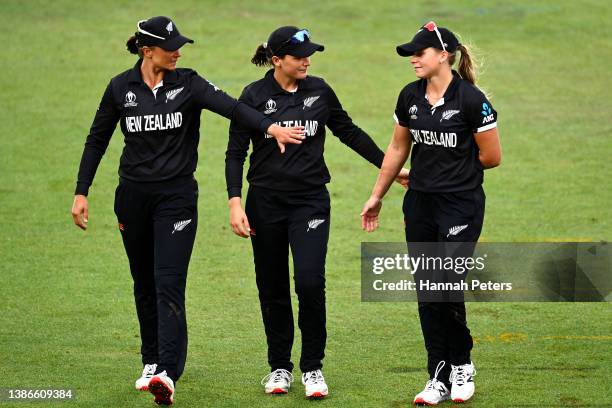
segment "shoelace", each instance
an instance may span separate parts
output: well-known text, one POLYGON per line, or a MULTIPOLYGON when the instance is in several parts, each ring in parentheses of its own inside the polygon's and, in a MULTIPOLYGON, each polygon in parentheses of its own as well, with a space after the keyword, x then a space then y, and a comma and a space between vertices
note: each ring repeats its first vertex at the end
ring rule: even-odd
POLYGON ((445 361, 443 360, 438 363, 438 364, 435 371, 433 379, 427 382, 425 390, 428 391, 434 390, 439 391, 439 389, 438 384, 443 384, 442 382, 437 379, 437 377, 439 373, 445 365, 445 361))
POLYGON ((157 364, 145 364, 142 374, 142 376, 146 377, 150 377, 154 375, 157 367, 157 364))
POLYGON ((287 370, 283 369, 278 369, 266 375, 261 381, 261 384, 264 385, 271 379, 274 382, 280 382, 283 380, 285 380, 291 383, 294 381, 292 373, 287 370))
MULTIPOLYGON (((460 386, 464 385, 464 384, 467 380, 468 375, 464 368, 464 366, 457 366, 452 371, 449 379, 451 382, 455 382, 460 386)), ((476 374, 475 369, 472 373, 472 377, 476 374)))
POLYGON ((309 372, 311 373, 307 373, 306 378, 304 382, 310 384, 316 384, 324 382, 324 378, 322 374, 321 370, 317 370, 313 371, 309 372))

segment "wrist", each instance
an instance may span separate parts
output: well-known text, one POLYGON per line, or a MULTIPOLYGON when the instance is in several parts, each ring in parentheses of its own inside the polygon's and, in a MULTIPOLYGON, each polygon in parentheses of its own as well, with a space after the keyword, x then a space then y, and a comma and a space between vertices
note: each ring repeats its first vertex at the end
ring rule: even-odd
POLYGON ((233 197, 229 199, 228 204, 228 205, 230 209, 238 207, 241 207, 241 197, 233 197))
POLYGON ((275 130, 275 128, 279 125, 277 125, 274 123, 273 123, 267 128, 266 133, 267 133, 273 136, 274 136, 275 130))

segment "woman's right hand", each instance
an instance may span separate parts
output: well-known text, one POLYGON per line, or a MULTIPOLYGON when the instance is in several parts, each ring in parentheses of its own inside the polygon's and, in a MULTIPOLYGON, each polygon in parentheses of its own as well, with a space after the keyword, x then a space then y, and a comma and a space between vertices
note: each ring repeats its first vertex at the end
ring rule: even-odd
POLYGON ((305 139, 303 126, 291 127, 282 127, 276 124, 272 124, 267 130, 267 133, 275 138, 279 147, 281 153, 285 153, 285 145, 289 143, 290 144, 301 144, 303 139, 305 139))
POLYGON ((251 231, 247 216, 245 212, 242 208, 240 201, 240 197, 234 197, 229 200, 230 212, 230 224, 233 232, 240 237, 247 238, 251 235, 251 231))
POLYGON ((365 204, 361 212, 362 228, 368 232, 374 231, 378 226, 378 216, 380 212, 382 205, 382 200, 374 196, 371 196, 365 204))
POLYGON ((83 230, 87 230, 88 216, 88 201, 86 196, 82 195, 75 195, 73 205, 71 211, 74 223, 83 230))

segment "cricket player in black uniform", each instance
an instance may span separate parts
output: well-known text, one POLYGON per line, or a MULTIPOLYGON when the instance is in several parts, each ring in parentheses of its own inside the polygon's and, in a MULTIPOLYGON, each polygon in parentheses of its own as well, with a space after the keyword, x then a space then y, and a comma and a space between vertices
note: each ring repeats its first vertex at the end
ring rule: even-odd
POLYGON ((157 403, 169 405, 173 402, 174 384, 183 372, 187 349, 187 331, 185 311, 185 289, 188 266, 195 238, 198 215, 197 208, 198 187, 193 175, 196 168, 201 109, 207 109, 244 125, 272 135, 283 143, 294 143, 303 137, 301 128, 283 128, 261 113, 232 98, 190 69, 176 68, 180 47, 193 40, 181 35, 173 21, 161 16, 138 22, 136 35, 128 40, 128 50, 140 57, 135 66, 113 78, 106 88, 87 138, 80 165, 72 213, 75 224, 85 230, 88 222, 88 202, 86 197, 98 166, 118 121, 125 139, 125 146, 120 160, 119 173, 120 178, 115 197, 115 211, 134 283, 134 293, 142 343, 141 351, 144 367, 142 375, 136 383, 136 389, 151 390, 157 403))
MULTIPOLYGON (((306 137, 301 144, 288 145, 283 153, 279 152, 273 140, 266 133, 249 129, 236 121, 231 122, 226 161, 226 177, 230 210, 230 222, 234 233, 242 237, 251 237, 254 254, 256 278, 268 347, 268 361, 272 371, 262 381, 266 393, 282 394, 287 392, 293 380, 291 354, 294 336, 294 324, 290 296, 288 253, 290 246, 294 265, 294 282, 299 304, 298 323, 302 336, 300 367, 307 397, 318 398, 328 395, 328 388, 321 371, 326 341, 325 280, 325 262, 330 225, 330 198, 325 186, 331 179, 323 157, 326 126, 344 143, 377 167, 381 165, 384 154, 367 134, 354 124, 342 107, 334 91, 323 79, 307 75, 311 54, 325 48, 311 41, 307 30, 291 26, 277 28, 258 48, 252 62, 259 66, 272 65, 263 78, 248 85, 239 99, 283 126, 303 126, 306 137), (253 145, 247 177, 249 187, 245 212, 241 206, 243 166, 251 140, 253 145)), ((397 179, 407 181, 407 169, 397 179)))
MULTIPOLYGON (((430 22, 421 28, 410 42, 396 47, 399 56, 411 56, 411 63, 419 80, 409 84, 400 92, 395 112, 396 126, 379 175, 371 196, 362 209, 362 227, 370 232, 377 228, 382 199, 398 170, 405 162, 412 149, 409 189, 405 196, 403 207, 405 222, 406 239, 410 250, 410 243, 423 242, 462 242, 472 249, 480 234, 484 218, 485 196, 482 188, 483 170, 498 166, 501 160, 501 150, 497 127, 497 114, 483 92, 475 85, 476 77, 473 60, 468 50, 449 29, 438 28, 434 22, 430 22), (461 51, 458 72, 452 70, 457 51, 461 51)), ((474 393, 473 378, 475 371, 470 355, 473 342, 466 321, 464 301, 430 302, 419 299, 419 314, 428 357, 429 380, 424 390, 415 396, 414 403, 418 405, 433 405, 450 398, 456 402, 468 401, 474 393)))

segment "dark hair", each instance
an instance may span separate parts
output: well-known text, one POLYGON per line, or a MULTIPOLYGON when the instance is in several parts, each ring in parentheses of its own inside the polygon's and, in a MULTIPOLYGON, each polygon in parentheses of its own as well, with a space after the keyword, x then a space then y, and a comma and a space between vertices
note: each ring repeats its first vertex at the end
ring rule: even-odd
MULTIPOLYGON (((476 86, 477 77, 476 68, 476 62, 468 47, 462 44, 458 44, 457 50, 461 52, 458 69, 459 74, 461 77, 476 86)), ((449 64, 452 66, 454 63, 456 58, 456 54, 451 54, 449 57, 449 64)))
POLYGON ((273 65, 271 61, 271 56, 269 56, 267 43, 261 43, 257 48, 254 55, 250 61, 257 66, 269 66, 273 65))
POLYGON ((126 45, 128 51, 132 54, 139 55, 139 57, 142 57, 142 47, 139 47, 137 43, 137 37, 138 36, 134 35, 127 40, 126 45))

